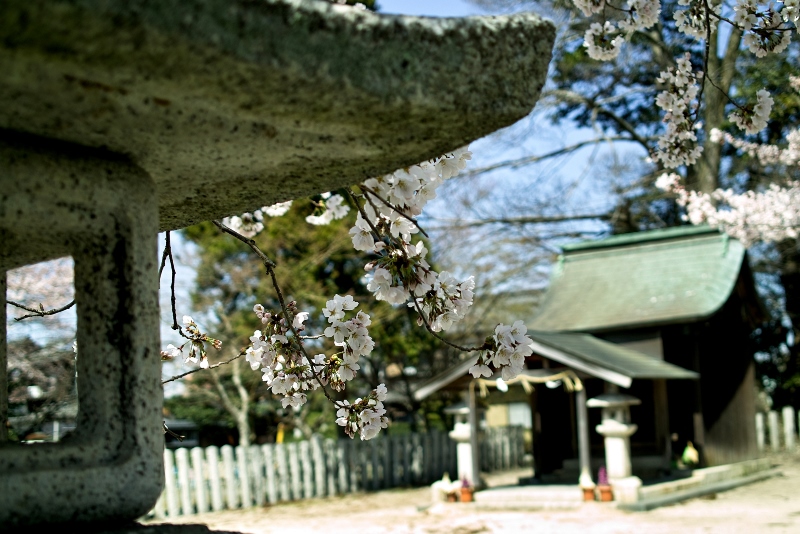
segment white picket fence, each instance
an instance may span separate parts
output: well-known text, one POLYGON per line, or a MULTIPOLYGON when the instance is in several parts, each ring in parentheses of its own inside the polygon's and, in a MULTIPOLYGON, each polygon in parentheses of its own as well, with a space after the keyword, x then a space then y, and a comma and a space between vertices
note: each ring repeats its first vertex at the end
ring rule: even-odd
MULTIPOLYGON (((269 444, 235 448, 231 446, 169 450, 164 451, 165 475, 165 489, 151 513, 158 518, 232 509, 361 491, 372 491, 401 486, 425 485, 441 478, 444 472, 456 473, 456 445, 444 432, 431 432, 401 436, 382 436, 370 441, 324 439, 317 437, 309 441, 281 444, 269 444)), ((522 461, 522 432, 514 426, 499 430, 490 430, 482 445, 482 469, 488 471, 516 466, 522 461)))
POLYGON ((792 406, 784 406, 780 413, 776 411, 770 411, 766 413, 760 412, 756 413, 756 438, 759 451, 764 451, 768 447, 770 451, 776 452, 781 450, 790 451, 796 451, 798 442, 798 428, 800 428, 800 414, 797 414, 797 426, 795 422, 796 413, 792 406))

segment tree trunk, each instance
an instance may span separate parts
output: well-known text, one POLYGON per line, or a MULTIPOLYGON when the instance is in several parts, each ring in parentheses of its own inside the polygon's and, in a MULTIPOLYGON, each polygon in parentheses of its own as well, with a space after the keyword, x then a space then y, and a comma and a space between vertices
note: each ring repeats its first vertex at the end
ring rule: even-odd
POLYGON ((709 141, 711 129, 720 129, 725 119, 724 111, 735 71, 735 62, 740 53, 739 47, 742 35, 739 30, 733 30, 730 35, 723 57, 719 58, 719 53, 716 32, 709 43, 707 71, 707 78, 704 83, 703 96, 705 106, 703 116, 705 139, 703 146, 703 153, 696 166, 690 169, 687 181, 694 189, 704 193, 711 193, 719 187, 719 178, 722 153, 722 144, 709 141))
POLYGON ((247 447, 251 444, 250 437, 250 427, 248 415, 239 411, 236 416, 237 429, 239 433, 239 445, 242 446, 247 447))
POLYGON ((211 373, 212 379, 218 392, 221 401, 224 408, 229 412, 236 422, 239 438, 239 445, 249 446, 251 442, 251 431, 249 421, 249 410, 250 396, 243 384, 241 378, 241 359, 237 359, 231 363, 232 369, 232 378, 239 397, 239 406, 234 403, 214 370, 211 373))

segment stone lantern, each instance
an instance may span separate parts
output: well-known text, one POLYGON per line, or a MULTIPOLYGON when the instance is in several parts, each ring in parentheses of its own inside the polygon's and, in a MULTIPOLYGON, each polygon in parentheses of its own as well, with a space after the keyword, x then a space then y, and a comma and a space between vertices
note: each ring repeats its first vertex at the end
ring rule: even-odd
POLYGON ((454 415, 455 420, 453 430, 449 431, 449 435, 457 444, 457 466, 458 470, 457 475, 459 480, 466 478, 470 483, 474 485, 478 482, 473 471, 473 455, 471 439, 470 409, 466 403, 459 403, 444 410, 445 413, 454 415))
POLYGON ((153 506, 163 487, 162 389, 160 381, 157 232, 237 214, 285 200, 337 189, 443 154, 523 118, 533 109, 544 83, 555 34, 554 26, 532 14, 464 19, 441 19, 378 15, 361 9, 308 0, 262 0, 254 3, 211 0, 5 0, 0 7, 0 181, 0 529, 69 522, 117 525, 142 516, 153 506), (74 258, 78 348, 78 426, 69 441, 23 447, 6 443, 7 397, 6 390, 5 271, 70 254, 74 258))
POLYGON ((604 437, 604 442, 606 465, 609 480, 615 492, 616 499, 621 502, 636 502, 638 494, 638 489, 641 485, 641 479, 632 476, 632 469, 630 449, 630 436, 635 433, 638 427, 631 423, 630 412, 630 406, 642 404, 640 400, 632 396, 615 392, 610 392, 588 400, 586 405, 591 408, 602 408, 601 424, 596 427, 597 432, 604 437))

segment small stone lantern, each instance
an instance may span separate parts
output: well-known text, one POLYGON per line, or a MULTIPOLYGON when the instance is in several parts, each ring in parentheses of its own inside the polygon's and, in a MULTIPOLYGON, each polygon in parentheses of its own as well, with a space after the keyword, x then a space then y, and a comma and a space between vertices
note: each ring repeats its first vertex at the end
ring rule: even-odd
POLYGON ((588 408, 602 408, 602 423, 595 428, 604 438, 606 465, 609 481, 613 487, 616 499, 621 502, 636 502, 641 481, 638 477, 632 476, 632 469, 630 449, 630 437, 639 428, 630 422, 630 406, 641 404, 641 400, 629 395, 613 392, 598 396, 587 401, 588 408))
POLYGON ((459 403, 444 410, 445 413, 454 415, 455 421, 453 429, 449 432, 449 436, 457 443, 457 457, 458 479, 462 480, 466 477, 472 485, 476 482, 473 478, 473 458, 471 440, 471 430, 469 421, 470 407, 465 403, 459 403))

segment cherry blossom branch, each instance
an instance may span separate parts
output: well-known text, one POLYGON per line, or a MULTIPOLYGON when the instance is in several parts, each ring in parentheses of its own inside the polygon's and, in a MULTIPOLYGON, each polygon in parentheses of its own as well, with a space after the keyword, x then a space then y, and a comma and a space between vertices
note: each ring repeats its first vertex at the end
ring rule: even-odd
POLYGON ((381 240, 380 233, 371 220, 367 215, 357 199, 357 195, 353 192, 351 188, 347 188, 346 191, 355 205, 358 211, 362 218, 369 226, 374 239, 376 242, 381 240))
POLYGON ((225 233, 230 235, 248 245, 259 257, 266 267, 273 268, 277 265, 259 248, 254 240, 243 235, 235 231, 218 221, 212 221, 212 223, 225 233))
POLYGON ((282 311, 289 327, 294 335, 295 343, 301 352, 309 363, 309 369, 321 388, 323 393, 329 401, 338 406, 337 402, 330 394, 327 390, 322 380, 314 367, 313 361, 306 351, 299 334, 294 326, 294 317, 288 309, 274 270, 276 264, 261 250, 253 239, 246 237, 218 221, 212 221, 215 226, 225 233, 248 245, 251 249, 261 260, 270 278, 275 291, 282 311))
POLYGON ((20 321, 28 318, 49 316, 57 314, 72 308, 75 304, 75 300, 73 300, 67 304, 59 308, 45 310, 41 302, 38 309, 29 307, 13 301, 7 300, 7 304, 11 305, 17 308, 22 309, 31 313, 22 316, 14 319, 16 321, 20 321))
POLYGON ((425 231, 420 225, 417 220, 409 216, 401 210, 398 210, 396 206, 393 205, 370 188, 366 186, 361 187, 365 192, 365 199, 368 192, 370 196, 373 196, 382 203, 416 226, 419 230, 424 236, 429 238, 429 235, 425 231))
POLYGON ((416 300, 413 301, 414 306, 418 313, 420 320, 431 335, 444 343, 458 350, 465 352, 472 352, 485 350, 489 347, 485 344, 479 347, 464 347, 449 341, 433 330, 424 315, 423 311, 416 300))

